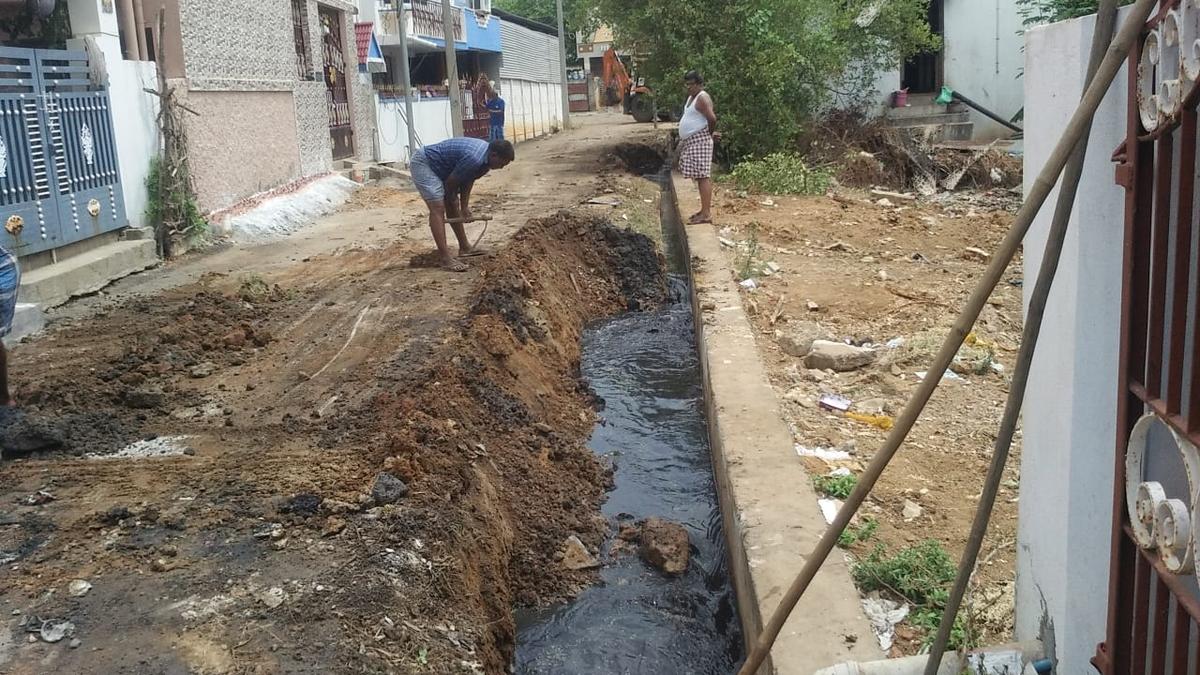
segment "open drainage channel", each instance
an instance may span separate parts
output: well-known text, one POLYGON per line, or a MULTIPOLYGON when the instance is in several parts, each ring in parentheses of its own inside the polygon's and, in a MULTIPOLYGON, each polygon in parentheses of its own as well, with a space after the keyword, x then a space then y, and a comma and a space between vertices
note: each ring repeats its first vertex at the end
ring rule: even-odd
POLYGON ((656 311, 627 313, 589 327, 582 340, 582 374, 605 405, 588 445, 614 463, 614 485, 602 513, 622 524, 656 516, 682 524, 688 531, 691 544, 691 563, 684 574, 672 578, 650 567, 635 554, 611 556, 615 540, 605 543, 601 581, 565 605, 517 613, 518 631, 514 670, 517 674, 620 673, 686 673, 696 675, 732 673, 745 655, 742 632, 728 566, 728 555, 712 467, 700 365, 682 235, 667 178, 665 182, 661 212, 671 291, 668 305, 656 311))

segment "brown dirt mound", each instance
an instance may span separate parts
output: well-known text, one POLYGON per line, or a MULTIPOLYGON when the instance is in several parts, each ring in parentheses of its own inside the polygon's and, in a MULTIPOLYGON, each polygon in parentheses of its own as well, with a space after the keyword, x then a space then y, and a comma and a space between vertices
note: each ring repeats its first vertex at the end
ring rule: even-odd
MULTIPOLYGON (((666 296, 661 263, 649 238, 593 220, 563 214, 529 223, 500 254, 486 264, 484 279, 460 331, 448 339, 432 357, 432 365, 401 390, 383 394, 368 410, 384 439, 381 467, 403 479, 414 491, 404 506, 415 517, 404 519, 404 536, 439 542, 438 552, 446 557, 445 584, 399 592, 410 611, 441 615, 449 605, 460 609, 464 624, 480 628, 469 641, 488 672, 500 672, 511 660, 515 644, 514 605, 533 606, 564 599, 594 579, 591 572, 566 570, 557 557, 566 539, 574 534, 595 551, 609 527, 598 511, 613 474, 584 444, 594 422, 591 396, 578 376, 581 331, 588 322, 632 307, 656 305, 666 296)), ((405 635, 414 651, 424 646, 417 635, 405 635)))

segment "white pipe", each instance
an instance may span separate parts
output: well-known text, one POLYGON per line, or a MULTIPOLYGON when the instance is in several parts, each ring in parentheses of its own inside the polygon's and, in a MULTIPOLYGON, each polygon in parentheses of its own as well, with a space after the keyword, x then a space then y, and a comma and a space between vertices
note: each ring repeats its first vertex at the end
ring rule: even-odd
MULTIPOLYGON (((1043 649, 1040 642, 1035 641, 979 650, 969 654, 965 660, 955 652, 945 653, 937 675, 960 675, 970 665, 972 674, 987 675, 999 675, 1010 671, 997 666, 990 668, 986 666, 1002 661, 1002 657, 1012 654, 1019 655, 1025 674, 1033 671, 1031 663, 1043 657, 1043 649), (975 669, 979 664, 983 664, 983 668, 975 669)), ((925 654, 910 657, 862 663, 856 662, 847 662, 816 671, 813 675, 922 675, 929 657, 925 654)))

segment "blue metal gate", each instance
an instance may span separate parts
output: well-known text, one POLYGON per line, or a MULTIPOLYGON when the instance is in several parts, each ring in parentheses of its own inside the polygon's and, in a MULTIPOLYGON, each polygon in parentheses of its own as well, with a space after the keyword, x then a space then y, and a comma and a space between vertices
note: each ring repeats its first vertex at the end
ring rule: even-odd
POLYGON ((127 224, 122 193, 109 93, 92 79, 86 52, 0 48, 0 227, 0 244, 18 256, 49 250, 120 228, 127 224))

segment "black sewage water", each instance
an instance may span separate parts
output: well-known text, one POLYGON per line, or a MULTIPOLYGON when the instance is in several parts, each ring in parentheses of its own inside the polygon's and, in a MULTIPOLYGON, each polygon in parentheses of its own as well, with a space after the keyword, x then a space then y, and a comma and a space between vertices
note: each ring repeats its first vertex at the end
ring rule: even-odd
POLYGON ((591 326, 583 336, 581 374, 605 404, 588 446, 613 462, 616 482, 602 511, 615 524, 658 516, 684 525, 691 536, 691 561, 686 574, 672 578, 648 566, 636 552, 610 558, 611 540, 604 545, 601 581, 565 605, 517 613, 518 631, 514 672, 523 675, 724 675, 734 672, 743 657, 743 638, 727 564, 727 552, 713 474, 692 308, 677 226, 667 214, 663 223, 671 292, 668 305, 657 311, 627 313, 591 326))

